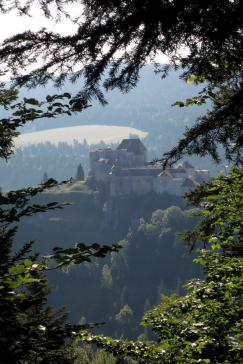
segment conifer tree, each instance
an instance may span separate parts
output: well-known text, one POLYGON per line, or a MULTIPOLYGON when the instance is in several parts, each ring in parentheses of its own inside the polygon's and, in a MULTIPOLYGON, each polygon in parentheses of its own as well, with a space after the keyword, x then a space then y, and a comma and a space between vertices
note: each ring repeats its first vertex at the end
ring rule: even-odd
POLYGON ((44 172, 41 183, 43 183, 43 184, 47 182, 48 180, 48 176, 47 172, 44 172))
POLYGON ((76 180, 79 181, 83 181, 84 179, 84 171, 82 166, 81 163, 80 163, 77 168, 76 176, 76 180))

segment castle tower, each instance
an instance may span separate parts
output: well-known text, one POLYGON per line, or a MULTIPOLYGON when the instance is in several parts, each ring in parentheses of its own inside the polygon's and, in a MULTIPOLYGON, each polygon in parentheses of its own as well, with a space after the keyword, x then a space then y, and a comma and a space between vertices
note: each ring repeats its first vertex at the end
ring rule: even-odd
POLYGON ((145 165, 147 161, 147 149, 144 145, 140 140, 141 139, 123 139, 119 146, 117 147, 117 151, 119 151, 126 150, 126 151, 129 155, 129 167, 141 167, 145 165))

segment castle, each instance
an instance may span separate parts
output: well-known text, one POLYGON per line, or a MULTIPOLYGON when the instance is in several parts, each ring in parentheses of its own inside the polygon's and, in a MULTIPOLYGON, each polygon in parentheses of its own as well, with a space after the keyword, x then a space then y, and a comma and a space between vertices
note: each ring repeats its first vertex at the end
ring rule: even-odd
POLYGON ((110 187, 110 197, 122 196, 132 194, 142 195, 151 192, 155 192, 159 194, 167 193, 177 195, 182 195, 187 191, 195 187, 200 183, 209 179, 209 174, 208 170, 197 170, 189 163, 185 161, 180 162, 173 168, 167 168, 164 170, 161 166, 152 165, 147 162, 147 149, 139 139, 124 139, 116 149, 107 148, 99 149, 90 153, 90 173, 96 181, 100 182, 109 183, 110 187))

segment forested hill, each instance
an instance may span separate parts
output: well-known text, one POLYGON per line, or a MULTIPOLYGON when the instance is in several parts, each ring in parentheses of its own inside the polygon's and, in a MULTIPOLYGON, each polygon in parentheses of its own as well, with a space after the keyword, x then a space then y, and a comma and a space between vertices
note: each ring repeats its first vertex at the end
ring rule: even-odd
POLYGON ((109 244, 119 242, 123 247, 120 252, 103 259, 97 259, 94 264, 87 264, 71 268, 65 272, 50 272, 49 277, 53 290, 50 298, 50 302, 68 307, 71 319, 75 322, 106 322, 101 331, 118 337, 125 336, 135 338, 142 333, 146 339, 149 332, 140 329, 139 323, 144 312, 158 302, 162 293, 175 292, 182 292, 181 287, 182 283, 199 273, 196 264, 192 264, 192 258, 177 234, 195 225, 195 220, 185 208, 185 203, 181 197, 165 194, 159 196, 153 193, 142 196, 130 196, 113 201, 112 210, 109 214, 105 191, 91 189, 79 182, 72 185, 61 187, 55 191, 41 195, 34 200, 40 204, 55 201, 72 203, 63 209, 37 215, 29 218, 21 225, 17 238, 17 242, 24 241, 28 238, 36 241, 34 250, 46 253, 54 246, 69 247, 76 243, 83 242, 87 244, 95 242, 109 244))
MULTIPOLYGON (((186 83, 178 78, 181 71, 171 71, 166 79, 161 79, 160 75, 154 75, 153 65, 148 65, 141 70, 140 80, 136 88, 126 94, 115 90, 105 94, 109 104, 103 107, 95 101, 92 106, 81 113, 69 117, 61 117, 51 120, 41 120, 36 123, 27 125, 24 130, 41 130, 49 128, 60 127, 84 124, 104 124, 133 126, 152 133, 158 122, 162 131, 164 124, 173 130, 174 126, 181 128, 187 124, 191 124, 197 117, 205 112, 205 107, 195 107, 182 109, 177 107, 170 107, 176 100, 183 100, 195 94, 198 88, 192 85, 186 83)), ((59 90, 54 88, 49 85, 44 88, 32 89, 29 91, 21 91, 22 95, 31 95, 43 100, 47 94, 61 93, 65 91, 75 94, 80 88, 80 81, 75 84, 67 84, 63 90, 59 90)))

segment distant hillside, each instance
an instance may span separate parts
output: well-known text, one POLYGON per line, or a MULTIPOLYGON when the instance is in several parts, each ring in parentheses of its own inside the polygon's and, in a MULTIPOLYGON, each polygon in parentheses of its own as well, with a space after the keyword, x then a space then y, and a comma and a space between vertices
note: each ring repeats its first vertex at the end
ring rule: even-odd
MULTIPOLYGON (((64 116, 49 120, 42 120, 28 125, 25 130, 32 131, 43 130, 43 129, 77 125, 98 124, 130 126, 149 132, 157 128, 158 124, 162 128, 169 125, 173 128, 173 124, 182 129, 187 125, 192 124, 199 115, 205 112, 205 107, 180 108, 171 106, 176 100, 183 100, 197 93, 199 87, 186 83, 179 78, 181 71, 171 71, 166 79, 161 79, 160 75, 155 75, 154 70, 152 65, 148 65, 142 69, 140 76, 140 80, 136 88, 125 94, 115 90, 105 94, 109 104, 103 107, 97 101, 92 101, 92 106, 82 112, 71 116, 73 117, 64 116)), ((49 85, 28 91, 24 90, 20 91, 22 95, 44 99, 47 94, 53 94, 67 91, 75 95, 82 87, 82 79, 75 84, 67 84, 60 90, 49 85)))

